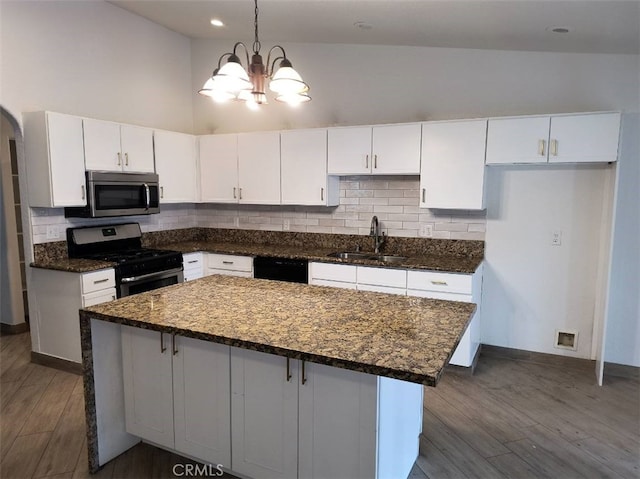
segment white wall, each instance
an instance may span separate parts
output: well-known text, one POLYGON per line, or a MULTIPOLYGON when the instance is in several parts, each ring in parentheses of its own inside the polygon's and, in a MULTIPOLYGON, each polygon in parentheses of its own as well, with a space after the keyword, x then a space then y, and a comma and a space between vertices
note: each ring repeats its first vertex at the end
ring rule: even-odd
POLYGON ((190 41, 185 37, 113 5, 100 1, 4 1, 0 2, 0 49, 1 61, 0 84, 0 103, 21 122, 21 114, 26 111, 48 110, 178 131, 191 132, 193 123, 191 85, 190 41))
POLYGON ((308 44, 285 44, 286 51, 294 66, 311 86, 312 101, 294 109, 273 100, 260 112, 253 112, 236 103, 218 104, 196 93, 211 74, 220 55, 232 47, 232 43, 201 39, 192 41, 192 84, 195 130, 197 134, 323 126, 403 122, 432 119, 467 118, 505 115, 613 110, 622 109, 639 110, 639 57, 632 55, 601 55, 381 46, 308 44))
POLYGON ((604 165, 567 166, 545 166, 489 167, 487 177, 487 216, 482 305, 483 309, 481 342, 486 344, 553 354, 590 358, 595 304, 602 208, 609 165, 604 165), (556 329, 578 332, 578 348, 576 352, 554 348, 556 329), (552 233, 556 230, 562 231, 562 246, 551 246, 552 233))
POLYGON ((605 353, 605 361, 615 363, 640 367, 640 115, 623 115, 623 125, 618 166, 618 186, 611 265, 611 280, 609 292, 609 306, 607 314, 605 353))

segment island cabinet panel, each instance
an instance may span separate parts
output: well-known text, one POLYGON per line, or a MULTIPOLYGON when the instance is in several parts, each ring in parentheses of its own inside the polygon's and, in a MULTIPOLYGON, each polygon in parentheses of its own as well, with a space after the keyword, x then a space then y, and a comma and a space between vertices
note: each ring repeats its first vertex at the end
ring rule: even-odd
POLYGON ((299 478, 310 479, 355 478, 376 478, 376 467, 377 387, 377 376, 370 375, 323 365, 305 362, 305 383, 299 385, 299 478))
POLYGON ((125 420, 127 432, 168 448, 174 448, 173 395, 172 370, 172 360, 171 351, 167 344, 169 336, 165 334, 163 339, 159 332, 137 328, 122 326, 123 377, 125 401, 125 420))
POLYGON ((232 468, 234 472, 255 478, 274 479, 289 479, 297 477, 298 443, 298 374, 297 361, 278 356, 243 349, 231 348, 231 390, 232 468))
POLYGON ((127 326, 121 327, 126 432, 186 455, 214 464, 231 465, 230 439, 230 398, 229 347, 224 345, 127 326))

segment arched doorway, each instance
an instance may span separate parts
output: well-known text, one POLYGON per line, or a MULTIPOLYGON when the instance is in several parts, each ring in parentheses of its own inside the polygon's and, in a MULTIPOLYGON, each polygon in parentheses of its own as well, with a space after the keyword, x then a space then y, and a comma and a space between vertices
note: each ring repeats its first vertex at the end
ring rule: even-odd
POLYGON ((25 235, 28 235, 29 227, 23 223, 24 215, 20 189, 19 167, 22 154, 22 135, 20 126, 15 118, 0 106, 0 333, 19 333, 28 330, 28 309, 26 271, 27 261, 25 253, 25 235))

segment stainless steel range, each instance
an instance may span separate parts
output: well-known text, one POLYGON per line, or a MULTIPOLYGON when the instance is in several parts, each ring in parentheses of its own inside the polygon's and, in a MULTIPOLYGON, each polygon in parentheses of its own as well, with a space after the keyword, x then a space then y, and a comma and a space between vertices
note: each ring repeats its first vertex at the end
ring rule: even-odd
POLYGON ((73 228, 67 228, 68 254, 70 258, 80 258, 107 261, 116 263, 115 269, 116 287, 118 297, 123 297, 183 282, 183 261, 181 252, 143 248, 141 242, 141 230, 138 223, 121 224, 73 228))

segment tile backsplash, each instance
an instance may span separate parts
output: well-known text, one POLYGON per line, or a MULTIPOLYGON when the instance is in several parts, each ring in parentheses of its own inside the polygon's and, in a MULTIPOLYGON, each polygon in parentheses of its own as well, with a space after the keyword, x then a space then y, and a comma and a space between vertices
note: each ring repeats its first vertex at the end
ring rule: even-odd
POLYGON ((234 204, 172 204, 162 205, 160 214, 120 218, 92 219, 64 218, 64 209, 32 208, 33 244, 64 240, 67 227, 105 224, 130 221, 139 222, 143 232, 196 227, 247 229, 259 230, 368 235, 372 215, 377 216, 383 229, 389 236, 412 237, 426 236, 431 238, 485 240, 485 211, 429 210, 419 208, 419 178, 415 176, 353 176, 340 178, 340 204, 334 207, 238 205, 234 204))

